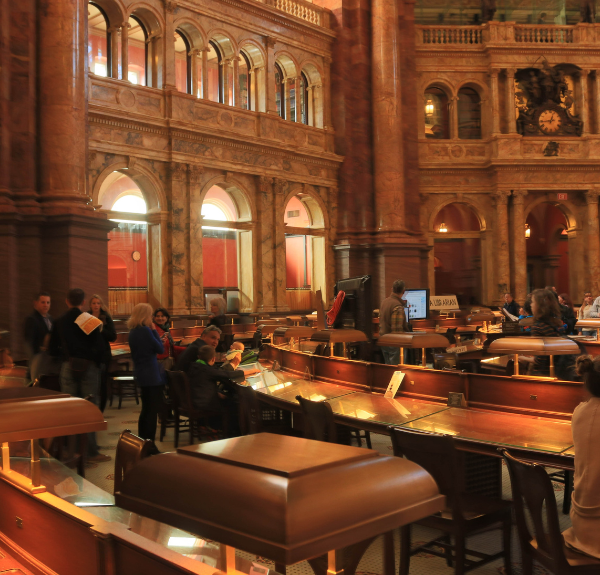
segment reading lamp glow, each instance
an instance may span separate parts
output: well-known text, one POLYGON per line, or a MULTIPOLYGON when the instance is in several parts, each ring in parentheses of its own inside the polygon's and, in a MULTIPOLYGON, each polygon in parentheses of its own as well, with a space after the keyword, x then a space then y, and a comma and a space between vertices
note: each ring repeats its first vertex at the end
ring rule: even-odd
POLYGON ((530 238, 531 234, 531 230, 529 225, 527 224, 525 224, 525 238, 528 239, 530 238))
POLYGON ((425 106, 425 112, 428 117, 429 117, 433 116, 434 112, 434 105, 432 100, 428 99, 425 106))
POLYGON ((448 231, 448 230, 445 223, 442 222, 439 227, 438 231, 442 233, 447 233, 448 231))

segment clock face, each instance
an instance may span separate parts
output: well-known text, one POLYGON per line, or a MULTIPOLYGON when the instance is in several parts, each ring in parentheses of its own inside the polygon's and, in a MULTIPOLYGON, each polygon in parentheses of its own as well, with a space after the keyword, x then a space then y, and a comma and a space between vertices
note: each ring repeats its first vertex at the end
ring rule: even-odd
POLYGON ((547 134, 552 134, 556 133, 560 129, 562 122, 561 117, 557 111, 553 110, 544 110, 539 116, 538 122, 541 131, 547 134))
POLYGON ((141 255, 139 251, 134 251, 132 254, 132 259, 137 262, 138 261, 141 259, 141 255))

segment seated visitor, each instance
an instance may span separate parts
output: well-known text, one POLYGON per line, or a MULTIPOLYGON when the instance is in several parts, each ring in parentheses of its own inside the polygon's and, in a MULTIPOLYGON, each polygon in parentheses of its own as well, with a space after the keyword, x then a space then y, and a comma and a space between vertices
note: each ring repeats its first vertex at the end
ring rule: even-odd
MULTIPOLYGON (((561 311, 557 297, 553 292, 547 289, 536 289, 531 296, 531 308, 534 318, 534 322, 531 328, 531 335, 534 337, 559 337, 564 335, 564 330, 561 315, 561 311)), ((549 375, 549 358, 546 356, 536 356, 534 361, 530 368, 535 375, 549 375)))
POLYGON ((226 324, 227 320, 225 315, 226 309, 226 300, 222 297, 215 297, 209 301, 210 306, 209 325, 213 325, 219 327, 219 328, 226 324))
POLYGON ((204 330, 201 336, 189 345, 181 354, 178 358, 175 365, 175 370, 180 371, 187 372, 191 364, 198 359, 198 350, 203 346, 208 345, 215 349, 216 349, 219 343, 222 331, 217 327, 213 325, 209 325, 204 330))
POLYGON ((225 370, 232 371, 236 370, 240 364, 242 359, 242 351, 238 349, 231 349, 225 354, 226 361, 222 364, 221 368, 225 370))
POLYGON ((577 373, 583 377, 584 386, 589 396, 588 400, 579 404, 573 413, 571 426, 575 453, 574 491, 572 495, 570 515, 572 526, 563 533, 566 545, 593 557, 600 558, 600 489, 600 461, 597 455, 597 439, 600 435, 600 357, 580 356, 576 364, 577 373))
MULTIPOLYGON (((531 304, 530 300, 526 300, 522 307, 520 308, 518 317, 519 321, 527 319, 533 318, 533 314, 531 308, 531 304)), ((527 332, 531 332, 531 328, 527 326, 523 326, 523 330, 527 332)))
POLYGON ((513 298, 512 293, 505 293, 504 296, 505 304, 504 302, 503 308, 509 313, 514 316, 519 316, 519 305, 513 298))
MULTIPOLYGON (((591 292, 585 292, 582 303, 579 309, 577 314, 578 320, 591 319, 590 314, 594 301, 593 296, 591 292)), ((587 336, 594 335, 596 331, 588 329, 581 329, 580 333, 587 336)))
POLYGON ((233 370, 229 372, 214 366, 216 355, 214 347, 209 345, 200 347, 197 354, 198 359, 190 365, 187 373, 190 385, 192 402, 195 408, 204 411, 212 411, 220 413, 226 417, 230 436, 239 435, 237 419, 237 409, 234 385, 230 378, 235 376, 244 379, 244 373, 233 370))
POLYGON ((571 334, 575 333, 575 325, 577 321, 575 313, 573 304, 568 294, 564 293, 558 295, 558 299, 561 311, 561 317, 565 328, 566 334, 571 334))

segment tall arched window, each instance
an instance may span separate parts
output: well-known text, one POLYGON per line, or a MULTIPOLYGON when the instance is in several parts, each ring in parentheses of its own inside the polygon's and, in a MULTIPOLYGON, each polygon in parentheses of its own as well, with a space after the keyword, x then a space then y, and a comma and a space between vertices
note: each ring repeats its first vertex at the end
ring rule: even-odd
POLYGON ((208 55, 207 64, 208 68, 207 72, 208 80, 208 99, 214 102, 222 102, 222 65, 221 67, 222 55, 220 50, 215 42, 211 41, 209 42, 210 48, 208 55))
POLYGON ((190 43, 186 37, 180 30, 176 30, 174 38, 175 58, 176 86, 179 91, 185 93, 191 93, 191 66, 190 43))
POLYGON ((107 16, 101 8, 92 3, 88 3, 88 55, 89 71, 99 76, 107 77, 111 76, 111 46, 108 20, 107 16))
POLYGON ((473 88, 461 88, 458 93, 458 135, 460 139, 481 139, 481 100, 479 95, 473 88))
POLYGON ((431 87, 425 93, 425 134, 426 138, 445 139, 450 139, 449 120, 448 98, 445 92, 441 88, 431 87))
POLYGON ((133 83, 144 86, 147 85, 148 69, 148 46, 146 41, 148 36, 145 26, 142 23, 136 16, 131 16, 128 21, 129 26, 128 31, 128 80, 133 83))
POLYGON ((276 62, 275 67, 275 74, 276 106, 277 112, 281 117, 285 119, 285 78, 280 66, 276 62))
POLYGON ((239 95, 239 106, 243 109, 248 110, 252 109, 251 99, 250 72, 251 67, 249 59, 244 52, 240 52, 240 55, 238 59, 238 84, 240 92, 239 95))
POLYGON ((119 225, 108 234, 108 264, 109 308, 113 314, 125 315, 130 313, 137 303, 148 301, 148 270, 149 270, 146 214, 147 205, 141 190, 131 178, 120 172, 113 172, 106 179, 102 186, 98 198, 103 210, 107 210, 109 218, 119 225))

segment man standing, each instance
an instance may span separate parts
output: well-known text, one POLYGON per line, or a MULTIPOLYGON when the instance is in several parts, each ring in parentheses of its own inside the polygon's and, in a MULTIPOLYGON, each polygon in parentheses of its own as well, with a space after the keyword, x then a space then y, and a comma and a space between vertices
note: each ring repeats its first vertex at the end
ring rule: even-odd
POLYGON ((504 296, 505 303, 503 307, 506 310, 512 315, 518 317, 519 315, 519 311, 520 307, 517 302, 513 298, 512 293, 505 293, 504 296))
POLYGON ((26 318, 24 328, 24 335, 28 359, 28 367, 31 380, 35 380, 38 375, 37 370, 33 367, 38 365, 41 359, 40 354, 45 351, 48 345, 52 328, 52 319, 49 313, 51 302, 50 294, 46 292, 40 292, 35 298, 33 304, 34 310, 32 314, 26 318))
MULTIPOLYGON (((85 295, 82 289, 76 289, 69 290, 66 301, 69 310, 56 321, 50 338, 49 351, 51 355, 63 359, 60 374, 60 383, 62 392, 71 394, 76 397, 88 398, 98 407, 100 400, 100 365, 103 359, 105 346, 101 332, 102 322, 89 314, 83 314, 85 295)), ((96 441, 95 433, 88 433, 88 461, 95 463, 109 461, 111 457, 99 453, 96 441)))
MULTIPOLYGON (((401 298, 405 291, 405 282, 401 280, 397 280, 393 283, 392 292, 382 303, 380 307, 379 320, 379 332, 380 336, 390 333, 399 333, 409 331, 409 328, 405 313, 406 302, 401 298)), ((399 348, 387 346, 382 346, 382 350, 384 358, 386 364, 398 365, 400 360, 399 348)))

